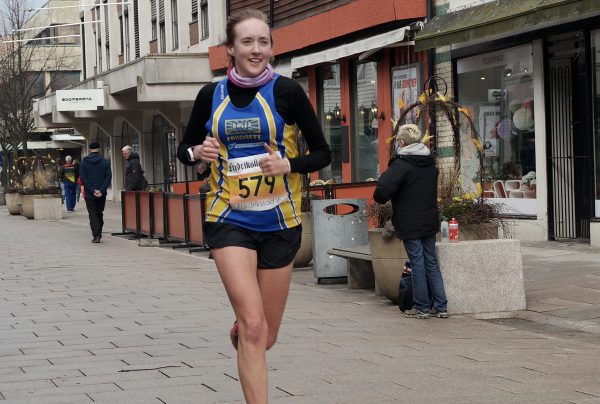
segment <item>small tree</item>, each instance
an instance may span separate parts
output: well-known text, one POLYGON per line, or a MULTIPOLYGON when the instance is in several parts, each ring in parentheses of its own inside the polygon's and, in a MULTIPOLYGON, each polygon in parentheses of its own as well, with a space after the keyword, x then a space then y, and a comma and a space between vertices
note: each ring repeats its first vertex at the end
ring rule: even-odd
MULTIPOLYGON (((62 32, 58 29, 42 28, 38 30, 23 30, 31 20, 33 25, 39 24, 38 19, 30 19, 31 15, 30 7, 32 3, 28 0, 3 0, 0 9, 0 31, 2 35, 0 45, 0 146, 4 154, 5 168, 2 178, 2 183, 6 184, 12 164, 19 155, 27 155, 27 141, 31 139, 33 130, 35 128, 32 107, 33 99, 47 94, 62 79, 61 72, 68 70, 79 70, 79 60, 73 46, 62 46, 59 38, 43 40, 38 38, 57 36, 62 32)), ((40 9, 40 13, 49 11, 40 9)))

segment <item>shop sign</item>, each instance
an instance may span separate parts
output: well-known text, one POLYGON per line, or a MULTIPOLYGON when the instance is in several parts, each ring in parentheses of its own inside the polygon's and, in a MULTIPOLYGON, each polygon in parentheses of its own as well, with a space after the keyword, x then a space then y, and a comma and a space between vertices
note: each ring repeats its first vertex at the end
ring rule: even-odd
POLYGON ((96 110, 100 106, 104 106, 104 89, 86 89, 84 90, 60 90, 56 91, 57 111, 73 111, 96 110))
MULTIPOLYGON (((422 92, 422 69, 420 63, 417 63, 405 66, 395 67, 392 70, 392 92, 393 114, 393 119, 398 119, 405 109, 411 105, 417 102, 420 92, 422 92)), ((416 123, 416 109, 413 109, 406 118, 406 123, 416 123)))
POLYGON ((528 68, 531 72, 531 68, 529 62, 531 60, 532 50, 532 45, 525 45, 527 46, 522 46, 479 55, 458 60, 457 63, 457 73, 460 74, 468 72, 481 70, 489 68, 508 65, 517 61, 522 61, 528 65, 520 67, 524 70, 528 68))

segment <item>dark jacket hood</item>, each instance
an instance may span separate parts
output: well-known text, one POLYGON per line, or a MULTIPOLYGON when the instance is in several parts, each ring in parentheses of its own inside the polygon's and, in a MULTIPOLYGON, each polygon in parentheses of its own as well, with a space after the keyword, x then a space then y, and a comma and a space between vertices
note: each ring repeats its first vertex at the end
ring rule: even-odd
POLYGON ((400 155, 391 160, 390 165, 395 159, 400 159, 412 165, 419 167, 425 167, 435 165, 435 160, 432 155, 427 156, 411 155, 400 155))
POLYGON ((83 158, 83 160, 90 164, 95 165, 102 163, 105 160, 103 156, 102 156, 98 153, 90 153, 89 155, 83 158))

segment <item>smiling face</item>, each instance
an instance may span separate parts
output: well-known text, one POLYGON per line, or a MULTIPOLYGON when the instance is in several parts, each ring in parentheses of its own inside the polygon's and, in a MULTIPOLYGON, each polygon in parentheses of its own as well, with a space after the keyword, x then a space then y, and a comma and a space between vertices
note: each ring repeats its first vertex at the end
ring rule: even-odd
POLYGON ((270 29, 266 23, 256 18, 250 18, 240 22, 234 26, 234 32, 235 34, 233 42, 227 49, 229 55, 233 58, 237 72, 240 76, 248 78, 257 76, 263 72, 273 55, 271 39, 270 38, 270 29))

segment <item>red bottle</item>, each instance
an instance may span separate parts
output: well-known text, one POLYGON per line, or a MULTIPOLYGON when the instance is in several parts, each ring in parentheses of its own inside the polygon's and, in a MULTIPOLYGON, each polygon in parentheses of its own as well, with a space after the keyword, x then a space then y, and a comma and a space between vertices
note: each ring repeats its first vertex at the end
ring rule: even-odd
POLYGON ((452 242, 457 242, 459 237, 459 233, 458 222, 455 218, 452 218, 449 222, 449 241, 452 242))

